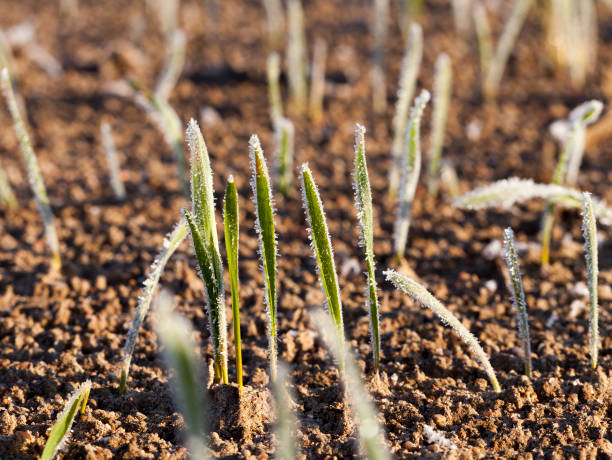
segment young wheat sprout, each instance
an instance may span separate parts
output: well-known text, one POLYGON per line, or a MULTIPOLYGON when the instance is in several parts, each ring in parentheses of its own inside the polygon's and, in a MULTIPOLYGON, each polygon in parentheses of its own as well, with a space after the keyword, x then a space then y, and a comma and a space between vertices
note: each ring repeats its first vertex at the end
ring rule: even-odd
POLYGON ((311 84, 309 98, 309 112, 311 121, 316 124, 320 122, 323 116, 323 102, 325 90, 325 74, 327 51, 327 43, 322 39, 318 37, 315 41, 311 71, 311 84))
POLYGON ((7 176, 1 164, 0 165, 0 201, 6 203, 9 208, 16 208, 18 203, 7 176))
POLYGON ((186 37, 184 32, 177 29, 172 34, 170 40, 164 67, 158 79, 155 92, 162 100, 167 100, 171 92, 175 87, 184 66, 185 58, 186 37))
POLYGON ((283 11, 282 5, 280 0, 263 0, 266 17, 267 35, 268 45, 270 49, 281 49, 283 38, 283 30, 284 26, 283 11))
POLYGON ((432 310, 441 320, 445 324, 451 327, 461 337, 481 363, 489 379, 494 390, 499 393, 501 389, 487 355, 480 345, 476 338, 457 318, 454 314, 447 309, 424 287, 415 281, 393 270, 388 270, 384 272, 387 280, 391 282, 396 288, 407 294, 418 303, 432 310))
POLYGON ((373 43, 373 64, 371 72, 372 95, 373 101, 373 109, 376 114, 382 114, 386 111, 387 103, 384 63, 384 50, 387 39, 387 35, 389 11, 389 0, 374 0, 374 19, 372 27, 373 43))
POLYGON ((12 118, 15 132, 25 161, 28 179, 29 183, 39 209, 43 222, 47 243, 52 253, 52 269, 58 272, 61 270, 61 263, 59 247, 59 242, 52 212, 50 206, 46 188, 43 180, 34 150, 23 119, 21 117, 9 75, 8 69, 4 68, 1 73, 0 77, 2 90, 9 111, 12 118))
POLYGON ((232 304, 233 326, 235 345, 236 365, 237 379, 240 391, 243 387, 242 368, 241 341, 239 309, 239 290, 238 267, 239 224, 238 203, 238 198, 237 191, 233 176, 230 175, 227 183, 224 200, 224 233, 228 268, 230 280, 232 304))
POLYGON ((298 421, 292 408, 293 400, 289 385, 290 381, 290 376, 286 366, 279 364, 277 373, 277 380, 273 384, 274 395, 276 402, 277 418, 274 431, 278 442, 275 455, 275 459, 280 460, 296 460, 298 457, 298 443, 296 437, 296 432, 298 421))
POLYGON ((112 135, 111 126, 107 123, 101 123, 101 135, 103 147, 109 169, 110 184, 116 199, 121 202, 125 200, 126 196, 125 188, 120 176, 120 168, 117 153, 112 135))
POLYGON ((429 153, 428 174, 428 191, 430 195, 436 195, 438 189, 439 173, 447 121, 448 111, 450 101, 452 78, 452 71, 450 58, 444 53, 437 58, 436 64, 434 82, 433 105, 432 128, 431 141, 429 153))
POLYGON ((473 5, 472 16, 478 44, 481 80, 484 83, 493 54, 493 48, 490 27, 485 6, 482 2, 478 1, 473 5))
POLYGON ((506 22, 495 50, 488 65, 483 84, 484 95, 488 98, 493 98, 496 96, 508 59, 521 28, 534 0, 513 0, 512 8, 509 17, 506 22))
POLYGON ((268 323, 267 326, 269 342, 270 376, 272 381, 276 381, 277 343, 277 328, 276 324, 277 312, 277 245, 274 221, 274 206, 272 196, 270 179, 267 166, 259 140, 256 135, 252 135, 249 142, 251 170, 253 174, 251 183, 256 211, 256 217, 255 226, 258 234, 259 246, 259 251, 261 259, 265 289, 265 298, 268 323))
POLYGON ((52 427, 48 438, 40 458, 40 460, 51 460, 56 457, 65 445, 69 438, 71 428, 80 406, 83 415, 91 389, 92 384, 90 380, 87 380, 70 396, 62 412, 58 415, 56 423, 52 427))
POLYGON ((470 10, 472 7, 472 0, 452 0, 453 16, 455 27, 460 36, 465 38, 468 34, 470 30, 470 10))
POLYGON ((212 169, 206 145, 196 120, 191 119, 187 129, 187 141, 192 157, 191 185, 192 199, 192 212, 183 207, 183 212, 189 226, 193 244, 201 275, 205 285, 205 291, 209 315, 209 322, 213 353, 214 369, 215 373, 214 378, 216 382, 228 383, 227 360, 227 331, 223 277, 223 268, 219 248, 216 225, 212 169))
POLYGON ((459 181, 456 170, 450 162, 446 160, 442 160, 440 172, 440 178, 442 183, 446 188, 451 197, 454 198, 458 196, 460 192, 459 181))
POLYGON ((274 169, 275 182, 279 191, 282 195, 286 196, 293 183, 294 139, 295 137, 293 124, 288 118, 279 118, 275 124, 275 140, 276 146, 275 150, 274 169))
POLYGON ((410 32, 406 47, 406 51, 402 62, 397 99, 395 115, 393 121, 394 134, 391 149, 392 163, 389 173, 389 195, 394 198, 398 191, 402 169, 402 160, 403 146, 407 121, 410 107, 414 93, 419 70, 421 63, 423 51, 423 36, 421 26, 414 22, 410 27, 410 32))
POLYGON ((366 297, 370 320, 372 347, 375 369, 379 370, 380 355, 379 310, 378 299, 376 291, 377 287, 375 276, 375 265, 373 243, 373 214, 371 190, 366 160, 365 143, 365 128, 357 123, 355 131, 354 185, 355 193, 355 206, 357 210, 361 233, 361 243, 364 248, 367 268, 367 280, 366 297))
POLYGON ((274 52, 269 55, 267 59, 267 73, 268 85, 269 99, 271 118, 274 125, 277 123, 277 120, 281 119, 283 115, 281 94, 279 82, 280 70, 280 58, 278 53, 274 52))
POLYGON ((532 377, 532 367, 531 352, 527 308, 518 259, 514 243, 514 235, 512 230, 509 226, 503 233, 505 252, 505 258, 510 280, 509 289, 512 294, 512 301, 517 313, 517 318, 520 336, 522 343, 525 362, 525 372, 528 377, 532 377))
POLYGON ((344 342, 335 333, 335 326, 328 316, 323 311, 319 310, 313 312, 314 323, 335 359, 345 361, 345 367, 341 373, 350 404, 354 412, 359 433, 367 458, 371 460, 389 460, 391 456, 384 441, 384 429, 378 421, 375 408, 367 391, 362 382, 361 374, 357 366, 356 361, 351 352, 347 350, 344 342))
POLYGON ((192 339, 194 332, 191 323, 174 310, 171 295, 166 291, 162 291, 157 299, 155 308, 157 315, 155 327, 160 343, 163 347, 163 355, 166 367, 174 373, 172 381, 173 392, 176 403, 184 419, 187 430, 186 440, 191 454, 189 458, 203 460, 208 458, 206 447, 203 441, 205 431, 205 403, 202 384, 205 380, 201 364, 201 360, 196 351, 196 345, 192 339))
POLYGON ((402 180, 400 186, 398 198, 398 214, 395 222, 394 237, 394 250, 397 260, 402 259, 407 243, 412 208, 421 168, 420 122, 424 109, 430 98, 430 94, 427 90, 423 90, 416 100, 410 116, 405 135, 404 151, 402 169, 402 180))
POLYGON ((589 294, 590 316, 589 329, 591 366, 594 370, 597 366, 599 341, 598 336, 598 296, 597 292, 598 280, 598 255, 597 232, 592 200, 590 194, 585 192, 583 195, 582 207, 583 223, 583 233, 585 241, 584 245, 587 271, 587 277, 589 294))
POLYGON ((181 219, 170 234, 165 238, 161 249, 154 261, 151 267, 149 275, 143 284, 143 286, 127 337, 126 343, 123 352, 122 366, 119 390, 120 395, 124 395, 132 357, 139 330, 145 318, 148 311, 161 275, 169 259, 176 250, 187 235, 187 225, 184 219, 181 219))
POLYGON ((303 114, 306 108, 307 100, 307 64, 306 41, 304 26, 304 20, 302 6, 300 0, 289 0, 287 5, 288 25, 287 52, 287 64, 291 109, 298 115, 303 114))
MULTIPOLYGON (((325 296, 327 308, 333 320, 337 337, 340 342, 344 344, 344 335, 342 306, 338 281, 331 242, 321 199, 315 182, 308 164, 304 163, 301 167, 301 179, 303 203, 308 224, 308 231, 311 241, 311 246, 316 259, 320 283, 325 296)), ((344 370, 344 355, 338 357, 340 368, 344 370)))

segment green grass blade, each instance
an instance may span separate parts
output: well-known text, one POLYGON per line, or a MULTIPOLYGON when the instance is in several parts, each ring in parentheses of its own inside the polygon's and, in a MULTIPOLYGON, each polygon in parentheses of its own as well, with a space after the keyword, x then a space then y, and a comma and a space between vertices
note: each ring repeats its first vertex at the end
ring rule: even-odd
POLYGON ((479 57, 481 81, 484 87, 484 80, 487 74, 490 63, 492 58, 493 50, 490 25, 487 16, 486 8, 484 4, 480 2, 476 2, 473 6, 472 17, 478 44, 479 57))
POLYGON ((597 291, 599 270, 598 265, 598 248, 596 224, 592 200, 590 194, 585 192, 583 195, 582 207, 583 223, 583 233, 585 241, 584 247, 587 271, 587 278, 589 294, 590 315, 589 328, 591 366, 594 370, 597 366, 599 342, 598 323, 598 295, 597 291))
POLYGON ((52 212, 50 206, 46 188, 39 167, 38 162, 23 120, 20 114, 17 101, 12 86, 8 70, 6 68, 2 70, 0 77, 0 85, 6 101, 8 109, 12 118, 15 132, 25 161, 28 179, 32 191, 39 209, 43 222, 47 243, 52 253, 53 259, 52 265, 53 269, 59 272, 61 269, 61 260, 60 255, 59 242, 52 212))
POLYGON ((461 337, 481 363, 492 385, 493 389, 497 392, 501 392, 501 389, 487 355, 480 345, 476 338, 457 318, 454 314, 447 309, 424 287, 415 281, 393 270, 388 270, 384 273, 388 281, 392 282, 396 288, 407 294, 418 303, 432 310, 441 320, 445 324, 449 326, 461 337))
POLYGON ((372 26, 373 56, 373 63, 371 71, 371 81, 373 109, 376 114, 384 114, 387 107, 387 98, 385 76, 385 68, 384 64, 385 58, 385 45, 387 41, 389 17, 389 0, 374 0, 374 20, 372 26))
POLYGON ((287 72, 289 87, 291 109, 298 115, 304 114, 307 102, 307 64, 306 39, 304 25, 304 18, 302 6, 300 0, 289 0, 287 4, 287 22, 288 26, 287 49, 287 72))
POLYGON ((367 268, 367 282, 366 297, 370 320, 374 366, 378 371, 380 360, 379 306, 376 292, 377 288, 375 276, 375 264, 373 244, 374 233, 372 200, 371 190, 366 161, 365 144, 365 127, 356 124, 355 138, 354 180, 355 196, 355 205, 358 212, 358 216, 361 232, 361 242, 364 248, 367 268))
POLYGON ((322 38, 317 38, 314 42, 314 47, 313 56, 310 74, 311 83, 309 97, 309 112, 310 120, 315 124, 320 123, 323 117, 323 102, 325 91, 325 73, 327 54, 327 44, 322 38))
POLYGON ((125 200, 126 196, 125 188, 120 176, 120 167, 110 125, 107 123, 101 123, 101 135, 103 147, 109 171, 110 184, 116 199, 121 202, 125 200))
POLYGON ((230 281, 232 304, 233 326, 235 346, 237 380, 240 390, 243 386, 240 324, 239 305, 239 288, 238 265, 239 226, 238 199, 237 191, 233 176, 230 175, 227 183, 224 200, 224 229, 227 260, 230 281))
POLYGON ((410 224, 412 207, 420 174, 422 158, 421 156, 420 125, 424 109, 430 98, 430 94, 427 90, 423 90, 415 101, 407 127, 404 149, 402 169, 402 180, 400 186, 398 198, 398 213, 395 224, 394 235, 394 251, 397 259, 400 260, 403 256, 407 243, 410 224))
POLYGON ((274 222, 274 209, 269 175, 267 166, 259 140, 256 135, 252 135, 249 142, 251 165, 253 176, 251 183, 256 210, 256 217, 255 226, 258 234, 259 246, 259 251, 262 263, 263 275, 265 287, 265 300, 267 308, 269 345, 270 375, 272 381, 276 381, 277 341, 277 326, 276 322, 277 314, 277 263, 276 259, 277 253, 277 246, 274 222))
POLYGON ((275 122, 275 133, 276 151, 274 164, 275 180, 279 191, 282 195, 286 196, 293 183, 294 138, 295 136, 293 123, 289 119, 281 118, 275 122))
POLYGON ((375 407, 364 385, 354 357, 343 341, 338 340, 338 336, 334 332, 335 327, 330 318, 321 311, 315 311, 313 316, 316 327, 320 332, 332 354, 338 360, 345 359, 345 370, 342 374, 351 406, 356 416, 356 423, 359 431, 359 435, 365 449, 367 460, 389 460, 391 456, 386 445, 383 441, 384 429, 378 421, 375 407))
POLYGON ((1 164, 0 165, 0 200, 7 204, 8 208, 16 208, 18 203, 7 176, 1 164))
POLYGON ((156 302, 156 309, 158 316, 155 327, 160 343, 163 347, 163 354, 166 367, 174 372, 174 376, 172 380, 175 400, 183 416, 187 429, 187 444, 191 452, 190 459, 204 459, 208 457, 203 438, 206 431, 205 418, 205 402, 203 388, 205 380, 200 359, 196 351, 196 345, 191 338, 194 332, 191 323, 172 308, 172 301, 169 292, 163 291, 156 302))
POLYGON ((127 338, 123 353, 122 369, 121 374, 119 390, 120 395, 124 394, 132 357, 139 330, 145 318, 148 311, 161 275, 169 259, 185 238, 187 234, 187 225, 184 219, 181 219, 170 234, 165 237, 161 250, 154 261, 151 267, 150 273, 145 281, 139 298, 138 303, 127 338))
MULTIPOLYGON (((312 244, 312 249, 317 261, 320 282, 325 295, 327 307, 334 322, 337 334, 340 340, 344 341, 344 336, 342 306, 332 247, 323 207, 317 187, 309 167, 305 162, 301 167, 302 195, 306 216, 309 226, 308 230, 312 244)), ((344 368, 344 362, 341 356, 340 367, 344 368)))
POLYGON ((50 433, 41 456, 40 460, 52 460, 64 446, 68 439, 71 428, 80 406, 83 414, 91 388, 91 381, 87 380, 70 397, 62 412, 58 415, 56 423, 53 426, 50 433))
POLYGON ((505 259, 509 275, 510 283, 508 287, 512 295, 512 302, 517 312, 517 318, 520 336, 522 342, 525 362, 525 372, 528 377, 532 377, 532 363, 527 308, 523 286, 517 254, 514 243, 514 233, 509 226, 504 232, 505 259))
POLYGON ((279 363, 277 374, 277 379, 273 384, 273 389, 276 402, 277 416, 274 433, 278 442, 274 459, 280 460, 296 460, 298 457, 298 444, 295 431, 297 427, 298 422, 292 407, 292 396, 289 385, 290 383, 290 376, 287 367, 279 363))

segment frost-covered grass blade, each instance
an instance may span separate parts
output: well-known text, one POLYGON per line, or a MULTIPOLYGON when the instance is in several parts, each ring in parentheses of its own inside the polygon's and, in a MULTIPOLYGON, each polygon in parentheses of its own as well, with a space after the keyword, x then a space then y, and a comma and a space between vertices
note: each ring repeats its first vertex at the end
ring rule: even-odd
POLYGON ((120 167, 110 125, 107 123, 101 123, 101 135, 104 152, 109 169, 109 175, 111 187, 115 196, 118 201, 123 201, 126 197, 125 187, 120 177, 120 167))
MULTIPOLYGON (((303 203, 307 220, 309 225, 308 229, 315 258, 316 258, 320 282, 326 298, 326 303, 334 323, 338 340, 344 343, 344 336, 342 306, 338 281, 331 242, 321 199, 315 182, 309 167, 305 162, 301 167, 301 176, 303 203)), ((340 369, 344 369, 344 358, 339 356, 340 369)))
POLYGON ((232 304, 233 328, 235 345, 236 365, 237 380, 240 390, 243 386, 242 369, 241 339, 239 307, 238 250, 239 240, 239 227, 238 198, 237 191, 233 176, 230 176, 227 183, 224 200, 224 235, 228 268, 230 281, 232 304))
POLYGON ((275 180, 278 190, 282 195, 286 196, 293 183, 293 171, 295 132, 293 123, 288 118, 279 118, 274 125, 275 129, 275 155, 274 164, 275 180))
POLYGON ((511 292, 513 304, 517 312, 517 318, 520 336, 522 343, 525 362, 525 372, 528 377, 532 377, 532 369, 531 350, 529 330, 527 308, 518 259, 514 241, 514 235, 512 230, 509 226, 504 232, 505 259, 509 275, 510 283, 508 287, 511 292))
POLYGON ((590 312, 589 329, 591 366, 594 370, 597 367, 599 342, 598 321, 598 295, 597 291, 599 270, 598 265, 598 248, 596 223, 593 206, 590 194, 585 192, 583 195, 582 207, 583 223, 583 233, 585 241, 584 248, 585 252, 587 280, 588 284, 590 312))
POLYGON ((252 135, 249 142, 251 165, 253 175, 251 183, 256 210, 256 220, 255 224, 258 235, 259 245, 265 289, 265 300, 267 309, 269 345, 270 375, 272 381, 276 381, 277 341, 277 329, 276 325, 277 309, 277 264, 276 260, 277 248, 276 235, 274 225, 274 211, 270 180, 267 166, 259 140, 256 135, 252 135))
POLYGON ((28 179, 29 183, 39 209, 43 222, 47 243, 52 253, 52 266, 54 270, 59 272, 61 269, 61 260, 60 255, 59 242, 52 212, 50 206, 46 188, 43 180, 34 150, 23 119, 20 114, 17 101, 12 86, 9 74, 8 69, 4 68, 1 73, 0 78, 0 83, 13 123, 15 132, 25 161, 28 179))
POLYGON ((187 225, 184 219, 181 219, 170 234, 165 238, 161 249, 154 261, 151 267, 149 275, 143 284, 142 291, 138 300, 138 304, 127 337, 126 343, 124 348, 119 390, 119 394, 124 394, 132 357, 139 330, 145 318, 148 311, 161 275, 169 259, 187 235, 187 225))
POLYGON ((361 242, 365 251, 365 259, 367 267, 367 282, 366 297, 370 320, 372 346, 375 370, 379 368, 380 358, 379 308, 377 293, 377 285, 375 277, 375 264, 373 244, 374 232, 372 198, 366 159, 365 142, 365 128, 357 123, 355 131, 354 185, 355 193, 355 205, 358 212, 358 216, 361 232, 361 242))
POLYGON ((87 380, 72 394, 65 406, 63 411, 58 415, 56 423, 52 427, 40 459, 43 460, 51 460, 59 453, 69 438, 71 428, 80 406, 83 414, 92 386, 91 381, 87 380))
POLYGON ((417 302, 433 311, 441 320, 445 324, 449 326, 461 337, 478 359, 483 367, 495 392, 501 392, 501 389, 487 355, 480 345, 476 338, 458 319, 454 314, 445 307, 424 287, 415 281, 393 270, 387 270, 384 273, 388 281, 392 282, 395 287, 407 294, 417 302))

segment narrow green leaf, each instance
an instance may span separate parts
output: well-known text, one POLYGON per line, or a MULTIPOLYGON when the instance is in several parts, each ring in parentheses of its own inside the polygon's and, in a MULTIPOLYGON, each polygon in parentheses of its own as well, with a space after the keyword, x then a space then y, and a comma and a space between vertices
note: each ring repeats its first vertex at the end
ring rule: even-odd
POLYGON ((302 6, 300 0, 289 0, 287 4, 287 21, 288 27, 287 50, 287 61, 288 77, 291 107, 297 115, 302 115, 306 109, 307 97, 307 64, 306 39, 304 25, 304 18, 302 6))
POLYGON ((80 406, 83 413, 91 388, 91 381, 87 380, 72 394, 65 406, 63 411, 58 415, 56 423, 53 426, 50 433, 41 456, 41 460, 50 460, 56 457, 68 440, 71 427, 80 406))
POLYGON ((277 326, 276 322, 277 312, 277 283, 276 279, 277 265, 276 259, 277 251, 277 246, 274 222, 274 210, 268 169, 259 140, 256 135, 252 135, 249 142, 251 165, 253 175, 251 183, 256 210, 256 217, 255 226, 258 234, 259 246, 259 251, 262 263, 263 275, 265 287, 265 300, 267 308, 269 345, 270 375, 272 381, 276 381, 277 341, 277 326))
POLYGON ((487 355, 480 345, 476 338, 457 318, 452 312, 447 309, 424 287, 415 281, 393 270, 387 270, 384 273, 388 281, 392 282, 395 287, 407 294, 418 303, 432 310, 441 320, 445 324, 451 327, 463 340, 469 347, 481 363, 492 385, 493 389, 497 392, 501 392, 501 389, 487 355))
POLYGON ((238 198, 237 191, 233 176, 229 176, 226 188, 224 202, 224 226, 225 242, 232 300, 233 329, 234 333, 237 379, 240 390, 243 386, 242 367, 240 320, 239 307, 238 250, 239 240, 239 227, 238 198))
POLYGON ((279 118, 274 125, 275 131, 275 135, 276 151, 274 164, 275 180, 279 192, 286 196, 289 189, 293 184, 294 136, 294 125, 289 119, 283 118, 279 118))
POLYGON ((598 321, 598 295, 597 291, 599 270, 598 265, 598 248, 596 224, 594 211, 590 193, 585 192, 583 195, 582 207, 583 223, 583 233, 585 241, 584 245, 587 273, 589 296, 590 314, 589 329, 591 365, 594 370, 597 366, 599 342, 598 321))
POLYGON ((159 253, 152 264, 149 275, 143 284, 143 286, 127 337, 123 353, 122 369, 119 390, 119 394, 124 394, 132 357, 139 330, 145 318, 152 300, 161 275, 169 259, 176 250, 187 235, 187 224, 183 218, 176 225, 173 230, 165 239, 159 253))

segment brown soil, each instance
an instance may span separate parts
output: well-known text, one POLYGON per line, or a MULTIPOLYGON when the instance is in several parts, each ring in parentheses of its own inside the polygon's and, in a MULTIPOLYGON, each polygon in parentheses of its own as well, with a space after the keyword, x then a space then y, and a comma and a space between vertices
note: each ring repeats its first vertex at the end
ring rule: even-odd
MULTIPOLYGON (((103 86, 128 71, 152 86, 163 63, 164 45, 154 16, 145 12, 144 2, 82 0, 77 18, 59 17, 56 2, 2 0, 0 6, 2 29, 29 19, 35 22, 40 43, 61 61, 66 73, 56 81, 16 49, 19 84, 26 103, 35 147, 57 221, 64 265, 62 276, 49 275, 49 255, 7 112, 0 109, 0 156, 20 199, 19 211, 0 207, 0 458, 34 458, 42 452, 48 429, 74 388, 89 377, 94 385, 85 414, 77 420, 63 458, 186 458, 181 439, 182 419, 173 404, 154 333, 147 321, 138 339, 125 397, 117 394, 121 349, 142 283, 166 232, 172 228, 184 203, 170 153, 158 131, 131 101, 107 94, 103 86), (103 119, 113 124, 129 198, 125 204, 114 203, 100 146, 99 124, 103 119)), ((600 362, 595 372, 588 365, 588 311, 569 308, 573 301, 584 302, 584 264, 579 215, 570 211, 558 214, 550 269, 540 270, 537 245, 520 254, 529 311, 535 372, 532 380, 524 377, 515 317, 498 255, 486 257, 484 249, 510 224, 521 242, 536 243, 543 203, 534 202, 507 212, 461 212, 449 206, 447 198, 431 199, 419 187, 406 260, 398 270, 416 274, 478 337, 491 358, 504 392, 493 394, 482 370, 459 337, 380 278, 382 358, 380 381, 369 383, 391 449, 398 458, 516 457, 529 451, 535 457, 607 458, 612 455, 612 352, 612 246, 608 237, 600 245, 600 362), (452 452, 429 443, 423 431, 426 424, 434 427, 459 447, 452 452)), ((354 122, 364 123, 375 206, 375 249, 380 269, 392 265, 391 240, 395 210, 385 197, 395 87, 403 48, 396 22, 392 25, 387 78, 390 105, 384 117, 372 116, 369 86, 369 7, 362 1, 338 2, 305 1, 309 39, 320 35, 330 44, 324 124, 317 126, 297 121, 296 164, 308 160, 320 186, 339 267, 347 337, 368 380, 371 376, 371 353, 362 273, 349 268, 361 259, 351 185, 354 122)), ((257 132, 269 157, 273 147, 266 89, 264 15, 259 1, 183 1, 180 21, 189 38, 186 69, 170 100, 185 121, 206 106, 216 109, 221 121, 202 125, 212 158, 218 199, 229 173, 237 179, 241 208, 241 316, 245 383, 258 390, 267 385, 266 325, 249 181, 247 139, 257 132)), ((462 191, 511 175, 549 180, 558 150, 546 127, 587 98, 605 98, 602 67, 582 92, 572 90, 564 74, 555 75, 545 51, 537 15, 531 15, 512 54, 497 106, 484 107, 479 96, 476 45, 455 37, 449 1, 430 1, 423 19, 426 43, 419 86, 431 88, 435 57, 444 50, 453 58, 455 81, 445 154, 457 167, 462 191), (470 141, 465 127, 475 119, 483 123, 481 139, 470 141)), ((298 192, 294 190, 286 201, 278 197, 280 357, 291 366, 302 452, 309 458, 351 458, 358 446, 338 386, 338 372, 309 320, 309 310, 322 304, 298 192)), ((161 284, 174 293, 179 310, 194 322, 209 359, 210 353, 203 289, 189 245, 184 242, 165 269, 161 284)), ((275 452, 268 418, 235 432, 226 419, 208 442, 217 457, 266 459, 275 452)), ((579 185, 612 203, 612 150, 603 140, 586 152, 579 185)), ((600 5, 599 62, 602 66, 612 57, 610 12, 600 5)), ((427 146, 430 112, 428 108, 423 136, 427 146)))

